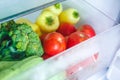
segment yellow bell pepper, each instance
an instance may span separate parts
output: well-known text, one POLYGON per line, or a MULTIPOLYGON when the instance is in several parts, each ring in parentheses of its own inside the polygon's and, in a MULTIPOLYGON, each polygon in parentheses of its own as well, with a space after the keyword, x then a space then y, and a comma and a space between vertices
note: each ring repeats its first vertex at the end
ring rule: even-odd
POLYGON ((49 11, 43 11, 38 17, 36 21, 36 23, 40 28, 40 29, 43 33, 47 33, 52 32, 57 30, 59 26, 59 21, 58 16, 49 11))
POLYGON ((65 10, 59 15, 59 17, 60 23, 67 22, 73 24, 75 24, 79 21, 80 17, 80 16, 77 10, 73 8, 69 8, 65 10))

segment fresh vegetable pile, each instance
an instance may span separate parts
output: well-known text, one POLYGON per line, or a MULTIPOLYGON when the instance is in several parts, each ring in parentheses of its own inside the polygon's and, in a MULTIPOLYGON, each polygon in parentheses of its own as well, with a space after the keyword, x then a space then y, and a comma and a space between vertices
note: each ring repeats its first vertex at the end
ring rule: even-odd
POLYGON ((76 26, 76 25, 80 20, 80 15, 77 9, 73 8, 71 8, 63 9, 63 8, 62 4, 58 3, 59 4, 56 4, 44 9, 42 12, 38 17, 36 21, 36 22, 38 25, 42 33, 42 35, 40 37, 43 46, 44 52, 43 58, 46 59, 60 53, 61 52, 71 47, 88 39, 96 35, 95 31, 91 25, 87 24, 88 23, 81 25, 83 26, 76 26))
POLYGON ((56 3, 58 4, 55 4, 42 10, 42 11, 36 19, 35 23, 32 23, 32 22, 28 20, 23 18, 16 21, 18 23, 25 23, 32 27, 33 31, 37 33, 39 36, 42 43, 42 48, 43 46, 44 53, 42 57, 45 59, 46 59, 60 53, 61 52, 71 47, 88 39, 96 35, 95 31, 92 26, 86 23, 79 26, 76 26, 77 23, 80 22, 80 14, 77 9, 73 8, 71 8, 63 9, 63 5, 60 3, 56 3))
POLYGON ((72 8, 64 9, 61 3, 57 3, 57 4, 51 6, 47 8, 43 9, 39 16, 37 17, 35 23, 33 23, 29 20, 24 18, 21 18, 15 21, 12 20, 1 24, 0 31, 0 61, 5 65, 0 65, 0 77, 3 77, 3 80, 9 80, 10 77, 19 73, 26 70, 34 65, 35 65, 40 62, 43 61, 41 58, 46 59, 51 57, 57 54, 82 42, 96 35, 95 31, 91 25, 87 24, 88 23, 78 26, 75 25, 80 21, 80 15, 77 9, 72 8), (34 63, 35 64, 30 64, 30 63, 34 63))

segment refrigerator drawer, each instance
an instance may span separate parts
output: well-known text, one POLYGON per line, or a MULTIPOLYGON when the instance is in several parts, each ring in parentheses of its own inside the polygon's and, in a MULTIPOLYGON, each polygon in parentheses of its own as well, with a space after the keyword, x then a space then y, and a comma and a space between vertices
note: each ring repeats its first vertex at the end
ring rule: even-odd
MULTIPOLYGON (((120 39, 119 35, 120 33, 120 29, 119 25, 117 26, 113 26, 115 22, 113 21, 115 20, 110 19, 105 15, 99 11, 94 7, 90 5, 83 0, 67 0, 62 2, 63 8, 66 9, 72 7, 78 10, 80 14, 80 21, 76 24, 76 28, 77 27, 84 24, 90 24, 95 30, 97 35, 94 37, 89 39, 62 52, 61 53, 50 58, 30 69, 24 72, 20 73, 16 75, 13 75, 9 77, 9 80, 75 80, 84 80, 88 78, 89 76, 102 69, 104 69, 108 67, 117 49, 120 44, 120 39)), ((30 20, 34 23, 36 19, 41 12, 43 10, 40 10, 22 17, 30 20)))

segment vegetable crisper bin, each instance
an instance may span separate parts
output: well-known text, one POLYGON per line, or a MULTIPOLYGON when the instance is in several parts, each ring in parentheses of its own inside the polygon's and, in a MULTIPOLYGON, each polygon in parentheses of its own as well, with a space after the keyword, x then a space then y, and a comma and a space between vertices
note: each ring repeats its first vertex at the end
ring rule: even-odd
MULTIPOLYGON (((112 60, 113 56, 120 44, 120 36, 119 38, 120 30, 120 25, 113 27, 114 21, 110 19, 106 16, 100 12, 95 8, 89 4, 88 4, 83 0, 67 0, 63 2, 62 2, 64 10, 65 9, 71 7, 75 8, 79 11, 81 19, 80 20, 78 24, 75 25, 78 26, 79 26, 86 23, 92 25, 95 30, 97 34, 96 36, 85 41, 71 48, 66 50, 55 56, 48 59, 32 68, 31 69, 21 73, 18 75, 13 75, 11 79, 10 77, 9 80, 67 80, 65 79, 72 80, 78 78, 78 80, 84 80, 91 75, 100 70, 108 67, 111 60, 112 60), (84 74, 81 76, 78 74, 84 74), (77 75, 78 75, 80 76, 78 77, 77 75)), ((22 17, 29 19, 34 22, 40 13, 42 11, 40 10, 22 17)))

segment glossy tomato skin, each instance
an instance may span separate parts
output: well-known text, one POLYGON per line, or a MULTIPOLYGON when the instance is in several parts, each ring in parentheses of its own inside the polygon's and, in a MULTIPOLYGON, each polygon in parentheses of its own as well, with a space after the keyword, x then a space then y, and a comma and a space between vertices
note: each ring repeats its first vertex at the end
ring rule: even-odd
POLYGON ((63 36, 67 36, 76 31, 76 29, 74 25, 66 22, 63 23, 62 22, 57 30, 57 32, 61 33, 63 36))
POLYGON ((83 32, 88 35, 89 39, 90 38, 96 35, 95 31, 92 27, 91 25, 86 24, 84 25, 83 25, 79 27, 78 28, 79 31, 83 32))
POLYGON ((67 42, 67 48, 69 48, 73 46, 86 40, 89 38, 85 33, 78 31, 77 31, 73 33, 69 36, 68 35, 67 42))
POLYGON ((51 56, 55 55, 65 50, 66 48, 66 41, 63 35, 57 32, 51 32, 53 33, 48 33, 45 37, 43 43, 43 48, 45 53, 51 56))

